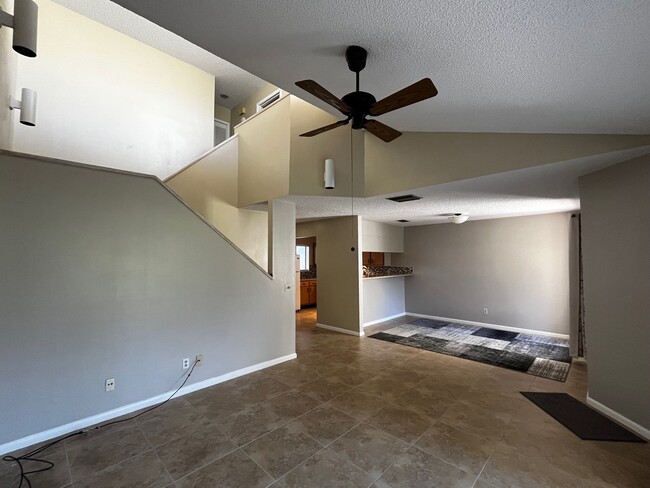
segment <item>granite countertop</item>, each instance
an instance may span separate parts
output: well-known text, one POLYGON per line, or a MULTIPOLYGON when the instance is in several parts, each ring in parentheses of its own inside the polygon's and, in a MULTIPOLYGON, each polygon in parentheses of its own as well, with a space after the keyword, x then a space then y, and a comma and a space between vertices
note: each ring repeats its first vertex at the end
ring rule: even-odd
POLYGON ((408 276, 413 274, 413 267, 382 266, 363 266, 363 279, 380 278, 384 278, 400 276, 408 276))
POLYGON ((312 280, 317 279, 317 269, 316 265, 310 265, 310 269, 308 270, 304 270, 300 271, 300 279, 303 280, 312 280))

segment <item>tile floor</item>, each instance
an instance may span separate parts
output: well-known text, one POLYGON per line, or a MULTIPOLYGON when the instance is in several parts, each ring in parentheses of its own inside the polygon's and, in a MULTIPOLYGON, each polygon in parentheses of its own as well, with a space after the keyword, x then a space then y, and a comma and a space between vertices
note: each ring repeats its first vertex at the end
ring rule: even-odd
MULTIPOLYGON (((650 486, 650 445, 581 441, 519 394, 519 390, 566 391, 584 401, 586 393, 586 364, 574 362, 566 384, 465 360, 367 338, 361 338, 315 329, 315 309, 306 309, 297 315, 297 359, 182 397, 138 419, 66 441, 47 451, 46 458, 55 462, 55 469, 31 477, 34 488, 128 487, 173 488, 206 487, 276 488, 343 487, 377 488, 472 487, 476 488, 539 487, 621 488, 650 486)), ((16 469, 8 463, 0 463, 0 487, 18 487, 16 469)), ((406 320, 401 319, 374 326, 373 331, 383 330, 406 320)))

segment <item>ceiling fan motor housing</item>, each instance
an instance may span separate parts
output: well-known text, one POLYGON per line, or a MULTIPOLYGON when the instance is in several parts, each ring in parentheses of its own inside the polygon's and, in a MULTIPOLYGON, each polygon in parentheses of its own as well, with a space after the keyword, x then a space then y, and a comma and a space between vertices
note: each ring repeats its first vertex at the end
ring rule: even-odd
POLYGON ((375 97, 369 93, 361 91, 357 91, 345 95, 342 99, 352 110, 350 114, 352 121, 352 127, 355 129, 359 129, 363 128, 365 118, 368 114, 370 108, 376 101, 375 97))
POLYGON ((349 68, 352 72, 358 73, 364 69, 366 65, 367 55, 367 51, 363 48, 359 46, 349 46, 346 50, 345 57, 349 68))

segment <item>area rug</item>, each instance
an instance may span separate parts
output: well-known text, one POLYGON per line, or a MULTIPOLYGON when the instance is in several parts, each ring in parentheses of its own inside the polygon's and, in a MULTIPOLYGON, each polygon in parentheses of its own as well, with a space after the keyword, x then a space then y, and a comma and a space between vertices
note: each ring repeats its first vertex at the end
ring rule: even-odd
POLYGON ((373 338, 502 367, 558 381, 565 381, 571 364, 568 340, 538 335, 497 330, 484 327, 454 323, 423 318, 419 318, 408 323, 368 336, 373 338))
POLYGON ((569 395, 565 393, 525 392, 519 392, 524 396, 570 430, 581 439, 586 440, 645 443, 646 441, 595 410, 569 395))

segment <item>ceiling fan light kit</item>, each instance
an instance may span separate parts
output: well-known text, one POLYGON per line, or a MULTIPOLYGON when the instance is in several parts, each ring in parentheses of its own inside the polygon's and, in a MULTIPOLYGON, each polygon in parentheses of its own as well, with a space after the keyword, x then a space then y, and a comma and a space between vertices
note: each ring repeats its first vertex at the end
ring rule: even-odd
POLYGON ((368 119, 367 116, 376 117, 438 95, 437 89, 429 78, 425 78, 379 101, 372 94, 359 90, 359 73, 366 67, 367 52, 364 48, 357 46, 349 46, 346 51, 345 56, 349 69, 356 74, 356 91, 349 93, 340 99, 313 80, 304 80, 296 82, 296 85, 311 94, 340 111, 347 119, 301 134, 302 137, 311 137, 347 124, 352 123, 352 128, 357 130, 364 129, 371 133, 385 142, 389 142, 400 136, 400 132, 374 119, 368 119))
POLYGON ((466 222, 469 218, 469 214, 456 213, 448 217, 449 221, 456 224, 460 224, 466 222))

